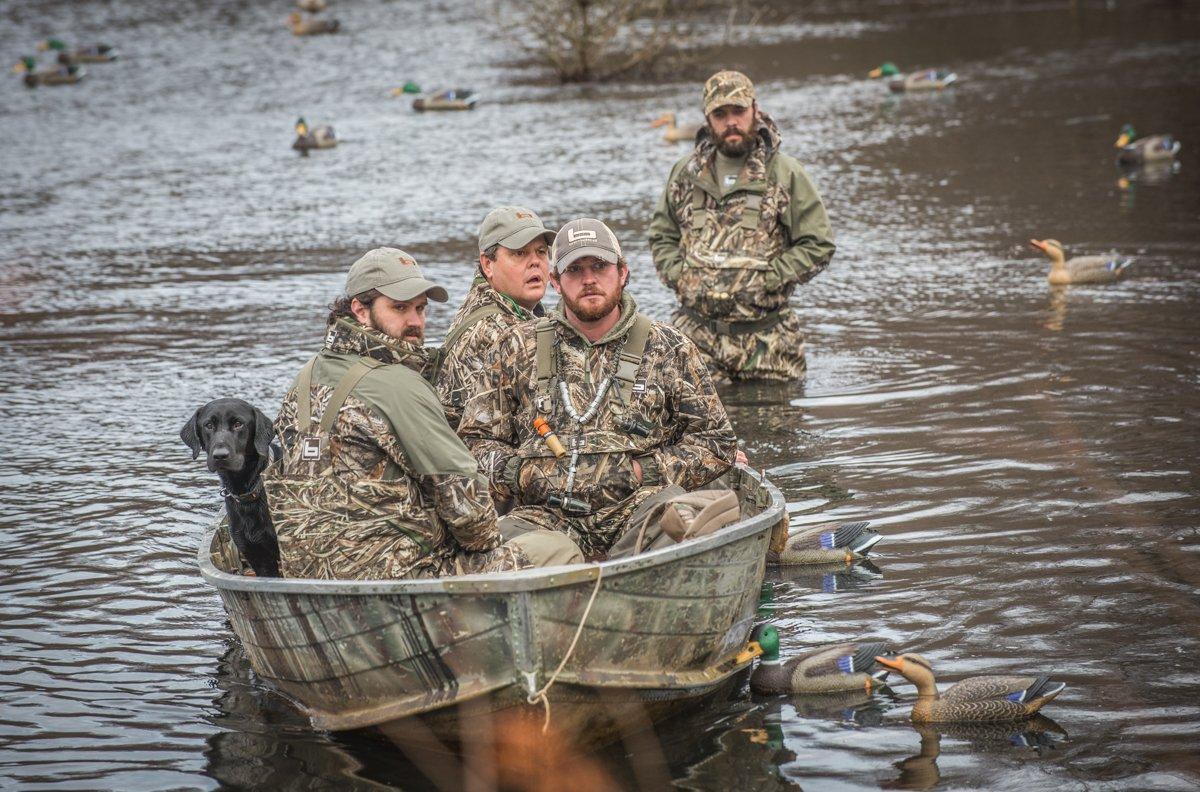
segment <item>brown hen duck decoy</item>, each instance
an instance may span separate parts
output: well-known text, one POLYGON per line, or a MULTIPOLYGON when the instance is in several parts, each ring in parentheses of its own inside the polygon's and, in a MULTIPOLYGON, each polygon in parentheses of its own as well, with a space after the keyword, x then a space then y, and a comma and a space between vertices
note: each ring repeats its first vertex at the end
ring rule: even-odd
POLYGON ((876 662, 876 655, 889 653, 885 642, 852 642, 835 644, 811 650, 783 661, 779 655, 780 642, 777 628, 769 625, 757 630, 757 642, 763 652, 750 678, 750 685, 755 692, 768 694, 789 693, 799 694, 844 691, 871 691, 882 686, 888 671, 876 662))
POLYGON ((650 127, 655 128, 665 126, 666 128, 662 139, 669 143, 693 141, 699 129, 699 125, 686 125, 681 127, 677 126, 675 114, 668 112, 651 122, 650 127))
POLYGON ((1048 278, 1049 284, 1056 285, 1111 282, 1118 280, 1132 263, 1132 259, 1119 257, 1115 254, 1076 257, 1066 260, 1065 250, 1060 242, 1054 239, 1039 240, 1031 238, 1030 243, 1051 259, 1052 264, 1048 278))
POLYGON ((1031 717, 1066 688, 1065 683, 1054 681, 1048 675, 1026 676, 988 675, 967 678, 953 685, 943 694, 939 694, 930 662, 919 655, 909 653, 894 657, 878 656, 874 659, 882 666, 896 671, 917 686, 918 698, 910 715, 913 723, 951 723, 1016 721, 1031 717))
POLYGON ((287 17, 287 22, 293 34, 299 36, 304 36, 336 33, 340 28, 340 22, 336 19, 304 18, 300 12, 293 12, 287 17))
POLYGON ((821 524, 801 529, 789 535, 784 550, 778 553, 768 551, 768 563, 783 565, 792 565, 848 563, 864 558, 882 538, 879 533, 867 529, 869 521, 835 524, 821 524))

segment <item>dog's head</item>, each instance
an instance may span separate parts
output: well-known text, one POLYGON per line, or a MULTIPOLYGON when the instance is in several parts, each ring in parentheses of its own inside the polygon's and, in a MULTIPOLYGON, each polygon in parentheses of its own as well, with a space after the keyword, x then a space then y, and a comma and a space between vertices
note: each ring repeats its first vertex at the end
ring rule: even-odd
POLYGON ((181 430, 180 436, 192 451, 194 460, 202 449, 207 451, 207 468, 213 472, 242 473, 250 457, 261 468, 269 459, 269 450, 274 431, 271 421, 259 410, 243 400, 226 398, 212 401, 199 408, 181 430))

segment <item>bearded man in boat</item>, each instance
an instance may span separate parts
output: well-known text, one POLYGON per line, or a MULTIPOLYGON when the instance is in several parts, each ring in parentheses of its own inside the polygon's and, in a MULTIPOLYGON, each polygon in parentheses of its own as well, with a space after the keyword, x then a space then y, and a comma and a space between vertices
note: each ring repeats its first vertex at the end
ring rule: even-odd
POLYGON ((804 339, 799 318, 788 305, 794 290, 827 268, 835 249, 827 216, 819 194, 798 161, 780 152, 781 138, 774 121, 758 107, 753 83, 739 71, 719 71, 706 81, 702 95, 706 124, 698 133, 694 151, 674 165, 650 226, 650 247, 660 279, 677 294, 680 304, 673 323, 697 344, 714 375, 723 379, 789 381, 803 376, 805 369, 804 339))
POLYGON ((728 470, 736 457, 737 439, 706 367, 694 344, 676 329, 642 315, 625 287, 631 274, 614 233, 600 220, 587 218, 570 221, 558 233, 552 247, 550 281, 561 297, 561 305, 542 320, 521 324, 500 341, 495 365, 465 405, 458 432, 476 457, 498 497, 510 498, 516 505, 507 517, 531 527, 564 530, 590 558, 607 553, 640 507, 669 487, 675 492, 698 489, 728 470))
POLYGON ((490 211, 480 226, 478 240, 478 266, 470 291, 456 314, 436 359, 432 377, 449 423, 454 427, 458 426, 463 408, 479 375, 493 366, 499 341, 519 323, 546 315, 541 303, 549 280, 549 251, 556 232, 546 228, 535 213, 523 207, 503 206, 490 211))
POLYGON ((284 577, 330 579, 402 579, 501 571, 582 561, 579 551, 563 534, 522 529, 519 536, 506 542, 484 479, 470 453, 447 423, 435 392, 422 375, 429 357, 422 345, 428 300, 447 301, 445 289, 425 279, 413 257, 396 248, 378 248, 362 256, 349 270, 345 294, 331 305, 323 348, 302 370, 286 396, 275 424, 284 454, 263 476, 279 544, 284 577))

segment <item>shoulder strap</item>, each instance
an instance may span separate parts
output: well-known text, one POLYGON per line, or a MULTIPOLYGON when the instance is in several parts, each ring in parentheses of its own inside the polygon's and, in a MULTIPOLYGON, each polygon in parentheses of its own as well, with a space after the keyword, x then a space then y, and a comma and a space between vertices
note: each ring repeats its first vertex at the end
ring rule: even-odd
POLYGON ((434 355, 430 380, 436 382, 445 359, 452 347, 457 343, 458 339, 480 321, 494 315, 501 313, 501 308, 494 303, 489 303, 474 310, 465 316, 463 321, 448 334, 440 347, 434 355))
POLYGON ((297 379, 296 385, 297 391, 297 425, 298 431, 301 436, 309 435, 312 421, 311 404, 311 379, 317 356, 313 356, 302 369, 297 379))
POLYGON ((752 231, 758 227, 760 218, 760 213, 763 197, 761 193, 751 193, 746 196, 740 226, 743 230, 752 231))
POLYGON ((616 374, 617 384, 622 402, 629 405, 633 393, 635 381, 648 341, 652 326, 650 319, 638 312, 619 353, 620 360, 616 374))
POLYGON ((556 374, 556 362, 553 351, 555 327, 553 319, 547 317, 539 320, 536 325, 536 391, 539 405, 539 409, 544 409, 551 395, 551 383, 556 374))
POLYGON ((363 357, 353 364, 341 378, 324 410, 319 428, 319 435, 323 437, 328 435, 331 430, 339 412, 349 394, 363 377, 372 370, 386 364, 371 358, 363 357))
POLYGON ((692 209, 691 232, 697 233, 703 230, 706 224, 708 217, 708 212, 705 206, 705 201, 706 193, 693 179, 692 188, 693 192, 692 199, 692 209))

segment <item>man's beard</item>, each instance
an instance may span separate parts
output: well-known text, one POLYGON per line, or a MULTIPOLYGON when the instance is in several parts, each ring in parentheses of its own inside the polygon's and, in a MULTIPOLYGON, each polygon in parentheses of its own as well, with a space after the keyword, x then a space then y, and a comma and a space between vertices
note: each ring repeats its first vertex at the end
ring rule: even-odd
POLYGON ((383 327, 384 326, 375 312, 375 307, 373 304, 369 309, 369 315, 371 320, 372 328, 395 340, 413 344, 419 346, 423 345, 423 328, 412 326, 405 328, 400 336, 394 335, 383 327))
POLYGON ((595 308, 587 308, 562 294, 562 301, 570 312, 580 320, 584 322, 594 322, 607 316, 620 302, 622 295, 623 289, 619 288, 599 306, 595 308))
POLYGON ((754 144, 757 131, 757 123, 755 122, 749 132, 735 140, 723 137, 716 137, 714 132, 715 143, 717 150, 726 157, 735 158, 745 155, 750 151, 754 144))

